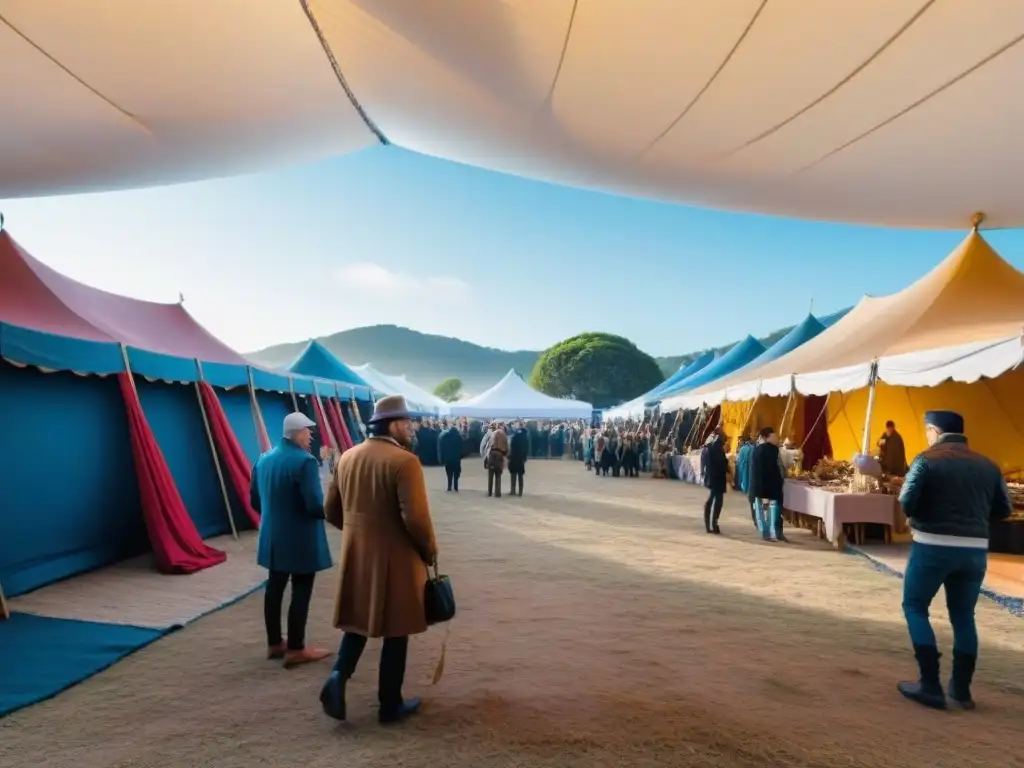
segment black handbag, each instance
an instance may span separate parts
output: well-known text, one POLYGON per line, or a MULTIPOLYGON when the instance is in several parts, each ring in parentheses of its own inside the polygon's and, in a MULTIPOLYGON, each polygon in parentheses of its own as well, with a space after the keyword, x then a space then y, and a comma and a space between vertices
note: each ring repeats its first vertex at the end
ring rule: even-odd
POLYGON ((456 603, 450 578, 446 575, 441 575, 435 561, 434 565, 428 569, 428 579, 425 586, 425 614, 427 625, 433 625, 450 621, 456 615, 456 603))

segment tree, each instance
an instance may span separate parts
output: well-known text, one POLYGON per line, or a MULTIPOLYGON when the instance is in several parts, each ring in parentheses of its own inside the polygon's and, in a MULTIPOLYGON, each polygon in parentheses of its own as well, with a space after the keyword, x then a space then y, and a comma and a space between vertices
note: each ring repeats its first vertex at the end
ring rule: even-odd
POLYGON ((542 353, 531 374, 530 383, 534 388, 551 396, 572 398, 591 403, 596 408, 606 408, 637 397, 658 385, 664 377, 656 361, 625 338, 608 333, 583 333, 560 342, 542 353))
POLYGON ((459 399, 463 387, 463 383, 459 378, 451 377, 443 381, 434 388, 433 393, 436 396, 447 402, 454 402, 459 399))

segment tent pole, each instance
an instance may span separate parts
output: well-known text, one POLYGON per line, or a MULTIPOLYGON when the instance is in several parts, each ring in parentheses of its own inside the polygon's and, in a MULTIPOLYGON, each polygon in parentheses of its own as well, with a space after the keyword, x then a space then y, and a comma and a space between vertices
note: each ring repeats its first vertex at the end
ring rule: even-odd
POLYGON ((877 359, 872 362, 870 372, 868 398, 865 419, 865 424, 861 444, 861 454, 866 456, 869 452, 871 435, 870 430, 874 410, 878 368, 878 361, 877 359))
POLYGON ((786 440, 786 423, 795 412, 795 398, 796 394, 795 381, 795 376, 791 376, 791 388, 784 411, 783 418, 778 431, 780 438, 786 440))
POLYGON ((314 392, 314 396, 320 407, 320 412, 324 418, 324 423, 323 427, 325 432, 330 438, 334 446, 334 450, 338 450, 338 443, 331 427, 327 412, 322 399, 319 394, 316 379, 313 379, 314 392))
POLYGON ((288 377, 289 385, 289 390, 292 402, 294 412, 299 412, 299 408, 294 386, 294 379, 290 376, 288 377))
POLYGON ((246 366, 251 410, 254 425, 257 432, 257 439, 260 446, 261 453, 270 450, 271 446, 269 437, 256 394, 253 376, 251 366, 246 366))
POLYGON ((199 379, 193 384, 202 417, 210 451, 216 471, 225 508, 233 537, 237 542, 239 538, 237 528, 232 513, 229 495, 226 486, 220 459, 212 433, 206 407, 202 397, 200 384, 203 380, 203 373, 201 363, 198 358, 194 358, 199 379))

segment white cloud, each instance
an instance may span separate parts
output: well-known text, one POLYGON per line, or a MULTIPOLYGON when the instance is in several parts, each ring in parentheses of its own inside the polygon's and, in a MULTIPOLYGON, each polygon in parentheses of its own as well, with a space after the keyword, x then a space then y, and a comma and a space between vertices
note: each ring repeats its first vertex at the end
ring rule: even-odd
POLYGON ((378 294, 378 298, 386 300, 389 296, 397 301, 404 295, 429 301, 456 298, 463 300, 472 296, 472 289, 470 285, 459 278, 448 276, 420 277, 412 274, 395 272, 375 263, 369 262, 359 262, 347 265, 338 270, 337 275, 339 282, 349 290, 362 291, 378 294))

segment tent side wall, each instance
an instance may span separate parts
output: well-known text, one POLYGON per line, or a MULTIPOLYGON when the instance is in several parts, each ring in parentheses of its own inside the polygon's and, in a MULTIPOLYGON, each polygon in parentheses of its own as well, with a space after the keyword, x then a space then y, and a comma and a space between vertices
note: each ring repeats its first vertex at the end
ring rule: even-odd
POLYGON ((80 376, 66 372, 45 373, 34 367, 18 367, 0 359, 0 523, 0 582, 9 598, 59 580, 147 552, 150 548, 141 509, 124 404, 116 379, 80 376))
MULTIPOLYGON (((956 410, 964 416, 966 433, 972 448, 998 463, 1006 476, 1023 476, 1020 456, 1024 456, 1024 402, 1020 395, 1024 388, 1024 369, 1015 369, 993 379, 983 379, 969 384, 949 381, 934 387, 913 387, 891 386, 882 382, 877 383, 869 443, 873 447, 883 431, 886 421, 893 420, 904 439, 908 462, 926 447, 923 425, 924 413, 929 410, 944 409, 956 410)), ((834 393, 829 401, 829 432, 835 456, 847 460, 860 450, 867 404, 868 391, 866 387, 849 393, 834 393)))
MULTIPOLYGON (((237 388, 230 390, 215 388, 216 393, 230 425, 249 461, 253 464, 260 454, 260 448, 252 412, 249 390, 237 388)), ((267 424, 268 432, 271 427, 267 424)))
POLYGON ((782 439, 789 438, 798 444, 803 441, 804 433, 802 397, 798 396, 795 403, 790 406, 788 415, 786 409, 789 396, 772 397, 762 396, 755 400, 739 401, 726 401, 721 403, 721 424, 725 433, 729 440, 728 449, 736 450, 739 438, 743 436, 756 436, 760 429, 770 426, 779 431, 782 439), (783 430, 783 419, 785 419, 785 429, 783 430))
MULTIPOLYGON (((144 412, 173 477, 185 506, 201 537, 206 538, 230 533, 231 528, 194 385, 154 383, 136 377, 136 383, 144 412)), ((247 519, 229 483, 228 492, 236 527, 246 527, 247 519)))

